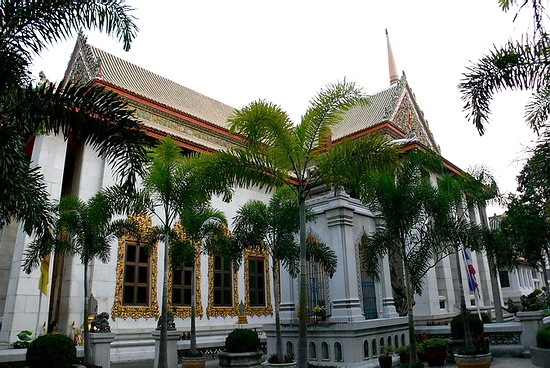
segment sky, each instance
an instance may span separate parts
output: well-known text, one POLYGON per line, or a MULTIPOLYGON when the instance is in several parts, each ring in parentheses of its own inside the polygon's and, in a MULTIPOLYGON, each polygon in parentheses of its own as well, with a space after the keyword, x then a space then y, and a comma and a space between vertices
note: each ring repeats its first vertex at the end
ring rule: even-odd
MULTIPOLYGON (((525 31, 533 31, 529 13, 522 14, 513 22, 515 12, 504 13, 499 9, 497 0, 472 0, 452 1, 430 0, 367 0, 313 1, 267 0, 199 1, 177 0, 128 0, 140 30, 129 52, 124 52, 120 43, 104 34, 87 32, 89 43, 201 93, 237 108, 257 99, 265 99, 281 105, 296 123, 305 111, 312 96, 327 84, 345 78, 361 85, 366 93, 374 93, 389 86, 385 30, 387 29, 399 73, 404 72, 444 157, 465 170, 472 165, 484 165, 490 169, 504 192, 515 191, 515 179, 527 157, 526 148, 532 146, 535 136, 523 121, 524 107, 530 93, 508 91, 498 94, 491 105, 492 117, 483 137, 467 119, 457 86, 468 67, 496 45, 501 45, 511 38, 518 39, 525 31)), ((51 47, 35 59, 34 76, 42 69, 50 81, 58 81, 62 78, 75 42, 75 37, 51 47)), ((502 213, 503 208, 491 204, 487 214, 502 213)))

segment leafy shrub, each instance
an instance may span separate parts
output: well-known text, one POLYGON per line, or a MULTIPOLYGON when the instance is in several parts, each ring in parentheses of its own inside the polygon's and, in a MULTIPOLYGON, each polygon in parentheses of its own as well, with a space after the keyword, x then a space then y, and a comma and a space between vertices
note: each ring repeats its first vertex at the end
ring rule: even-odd
POLYGON ((427 351, 440 350, 446 350, 446 349, 448 345, 448 341, 447 339, 439 338, 429 338, 431 339, 427 339, 422 342, 422 347, 425 353, 427 351))
POLYGON ((29 348, 28 347, 32 339, 31 336, 32 334, 33 333, 27 330, 22 330, 17 336, 19 340, 13 343, 12 346, 17 349, 25 348, 29 348))
POLYGON ((288 353, 290 354, 285 355, 283 359, 283 361, 280 361, 277 356, 277 354, 273 354, 269 356, 267 361, 271 364, 275 364, 290 363, 295 361, 295 355, 292 353, 288 353))
POLYGON ((380 346, 380 351, 381 355, 386 356, 388 356, 392 354, 395 350, 395 348, 391 345, 384 345, 380 346))
POLYGON ((396 351, 399 356, 408 356, 410 353, 410 346, 408 345, 405 345, 398 347, 396 351))
POLYGON ((47 334, 37 338, 29 344, 26 356, 26 362, 30 368, 70 368, 77 362, 76 353, 76 347, 73 341, 67 336, 60 334, 47 334))
POLYGON ((228 335, 225 341, 225 351, 233 353, 250 352, 254 352, 260 350, 260 340, 256 331, 249 329, 235 329, 228 335))
POLYGON ((550 349, 550 328, 546 328, 544 329, 540 329, 537 333, 536 335, 537 347, 542 348, 550 349))
MULTIPOLYGON (((458 314, 460 315, 455 316, 451 322, 451 334, 454 339, 464 339, 464 330, 462 314, 458 314)), ((473 337, 483 334, 483 322, 479 319, 478 315, 469 313, 467 314, 471 333, 473 337)))

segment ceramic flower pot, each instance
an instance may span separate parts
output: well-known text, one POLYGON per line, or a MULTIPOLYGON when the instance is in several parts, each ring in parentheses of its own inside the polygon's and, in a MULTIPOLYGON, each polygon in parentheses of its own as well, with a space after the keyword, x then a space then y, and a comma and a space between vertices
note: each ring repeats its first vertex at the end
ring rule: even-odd
POLYGON ((454 354, 454 356, 457 367, 462 368, 488 368, 491 366, 492 356, 490 352, 486 354, 474 355, 468 355, 454 354))

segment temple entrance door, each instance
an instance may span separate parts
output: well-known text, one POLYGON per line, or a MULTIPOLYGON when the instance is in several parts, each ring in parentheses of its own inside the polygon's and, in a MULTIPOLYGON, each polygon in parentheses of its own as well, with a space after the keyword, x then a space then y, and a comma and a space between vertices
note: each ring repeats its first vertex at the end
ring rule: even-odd
POLYGON ((362 260, 363 256, 363 252, 360 252, 361 261, 360 262, 361 276, 362 298, 363 312, 366 319, 373 319, 378 318, 376 298, 375 282, 372 277, 368 275, 364 268, 364 263, 362 260))

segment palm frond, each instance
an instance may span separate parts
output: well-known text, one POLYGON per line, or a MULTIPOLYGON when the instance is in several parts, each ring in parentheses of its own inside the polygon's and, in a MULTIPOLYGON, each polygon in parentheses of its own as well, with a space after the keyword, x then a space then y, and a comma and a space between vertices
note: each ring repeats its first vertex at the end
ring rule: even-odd
POLYGON ((337 258, 336 254, 329 246, 315 238, 312 234, 308 234, 306 242, 306 255, 307 259, 315 262, 320 264, 325 274, 331 277, 336 273, 337 265, 337 258))
POLYGON ((539 91, 549 85, 548 77, 550 66, 549 49, 547 44, 542 41, 528 41, 511 42, 500 48, 496 48, 477 63, 467 68, 468 69, 459 85, 468 119, 472 121, 482 136, 490 113, 490 103, 495 93, 505 89, 520 90, 532 90, 539 91))
POLYGON ((262 153, 254 153, 244 149, 235 148, 231 150, 212 154, 205 160, 202 166, 199 170, 202 177, 214 177, 225 185, 232 186, 250 187, 257 185, 259 189, 279 187, 287 184, 289 177, 288 171, 272 162, 268 156, 262 153))
MULTIPOLYGON (((228 119, 231 131, 243 135, 248 141, 248 148, 257 151, 281 150, 284 156, 293 156, 292 152, 296 150, 297 146, 294 136, 294 131, 292 123, 286 112, 282 110, 279 106, 267 101, 259 100, 252 102, 248 105, 234 112, 232 116, 228 119)), ((276 154, 272 156, 280 156, 276 154)))
POLYGON ((330 139, 330 128, 341 121, 345 113, 353 106, 360 104, 367 105, 367 99, 360 88, 355 83, 344 80, 341 82, 330 84, 325 88, 320 90, 312 99, 309 106, 300 123, 296 128, 296 132, 302 148, 305 153, 310 152, 320 144, 330 139))
POLYGON ((534 93, 526 106, 525 117, 527 122, 536 133, 540 133, 544 129, 548 129, 550 126, 549 120, 550 112, 550 81, 546 85, 541 88, 538 92, 534 93))
POLYGON ((146 147, 152 142, 141 129, 141 124, 133 116, 133 111, 127 108, 127 103, 121 100, 118 95, 101 87, 75 86, 64 88, 57 88, 53 85, 44 85, 39 88, 28 87, 14 92, 15 96, 0 93, 0 104, 4 107, 2 111, 2 118, 19 127, 25 126, 27 130, 44 134, 57 134, 61 132, 65 138, 71 136, 83 143, 89 144, 97 151, 99 156, 111 163, 115 176, 123 180, 124 186, 130 188, 134 186, 137 176, 143 174, 146 160, 146 147))
MULTIPOLYGON (((375 171, 386 171, 396 167, 398 160, 398 153, 397 148, 389 143, 382 135, 371 134, 356 141, 344 140, 323 154, 316 155, 317 173, 313 177, 320 178, 338 185, 353 189, 357 193, 361 191, 362 181, 375 171)), ((316 185, 316 181, 313 181, 312 185, 316 185)))
POLYGON ((7 225, 13 219, 22 223, 24 231, 29 235, 34 231, 40 236, 46 236, 53 226, 52 207, 49 194, 43 181, 43 177, 38 167, 31 168, 29 159, 24 152, 27 137, 24 132, 10 125, 0 123, 0 140, 2 144, 2 159, 0 159, 0 227, 7 225))

